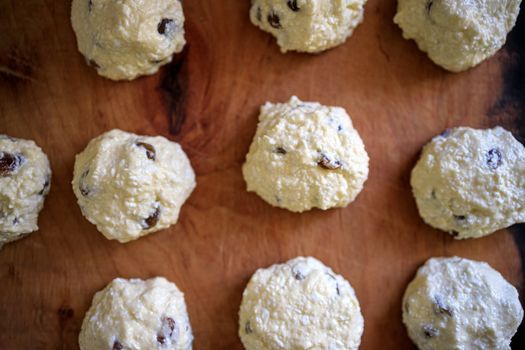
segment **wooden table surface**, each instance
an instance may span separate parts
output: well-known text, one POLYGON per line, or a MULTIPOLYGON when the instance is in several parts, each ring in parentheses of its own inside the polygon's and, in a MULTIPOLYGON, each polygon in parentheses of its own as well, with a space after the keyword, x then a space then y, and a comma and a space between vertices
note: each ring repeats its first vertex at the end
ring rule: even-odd
MULTIPOLYGON (((488 262, 524 293, 522 259, 525 252, 525 227, 519 225, 478 240, 459 241, 422 223, 409 187, 409 174, 423 144, 448 127, 461 125, 480 127, 503 125, 523 141, 525 136, 525 18, 521 18, 503 50, 482 65, 461 74, 448 73, 433 64, 413 43, 405 40, 392 20, 396 6, 393 0, 370 0, 366 6, 365 21, 344 45, 319 55, 281 54, 273 38, 254 27, 248 19, 249 0, 184 0, 187 46, 185 52, 157 74, 130 82, 112 82, 97 75, 78 52, 70 21, 70 0, 0 0, 0 133, 35 140, 49 156, 53 171, 52 188, 39 219, 40 230, 27 238, 5 246, 0 252, 0 349, 76 349, 79 328, 94 293, 117 276, 147 278, 161 274, 177 284, 185 294, 195 338, 194 349, 243 349, 237 335, 237 314, 244 287, 254 270, 301 255, 314 255, 348 279, 356 290, 366 322, 361 349, 413 349, 401 320, 401 300, 404 289, 420 264, 430 257, 458 255, 488 262), (355 202, 343 209, 295 214, 271 207, 246 189, 240 170, 256 127, 259 106, 266 101, 285 101, 294 93, 302 99, 346 107, 363 139, 371 159, 369 180, 355 202), (142 134, 163 135, 182 144, 197 174, 197 188, 183 208, 177 225, 126 245, 106 240, 81 214, 70 185, 75 154, 81 151, 90 139, 114 127, 142 134)), ((515 337, 514 349, 524 348, 525 329, 515 337)))

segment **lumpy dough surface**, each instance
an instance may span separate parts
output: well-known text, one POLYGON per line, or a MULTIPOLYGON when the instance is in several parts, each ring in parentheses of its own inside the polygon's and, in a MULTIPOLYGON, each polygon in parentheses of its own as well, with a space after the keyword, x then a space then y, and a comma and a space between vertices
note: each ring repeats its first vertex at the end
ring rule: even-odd
POLYGON ((448 70, 455 72, 462 71, 474 66, 493 55, 504 45, 508 33, 513 28, 519 12, 521 0, 399 0, 397 13, 393 20, 402 28, 404 39, 414 39, 421 50, 427 53, 434 62, 448 70))
POLYGON ((147 349, 172 350, 191 350, 193 337, 183 293, 172 283, 161 277, 157 277, 148 280, 116 278, 101 291, 97 292, 94 297, 90 308, 85 316, 79 337, 79 345, 82 350, 143 350, 147 349))
POLYGON ((525 148, 511 133, 500 127, 483 130, 459 127, 448 130, 436 137, 424 147, 420 158, 412 171, 411 180, 412 189, 421 217, 430 225, 453 234, 457 239, 481 237, 516 223, 525 222, 525 148))
POLYGON ((142 236, 165 228, 177 222, 181 207, 195 187, 195 175, 188 159, 180 145, 163 137, 148 137, 125 132, 116 129, 101 135, 90 142, 84 151, 77 155, 74 169, 73 188, 83 214, 107 238, 125 242, 136 239, 142 236))
POLYGON ((510 350, 510 342, 523 318, 523 310, 520 303, 517 290, 501 276, 501 274, 485 263, 456 257, 450 258, 431 258, 418 271, 416 276, 408 286, 403 299, 403 319, 410 337, 420 350, 448 350, 452 349, 473 350, 510 350))
POLYGON ((252 23, 264 31, 270 33, 277 38, 277 42, 283 53, 290 50, 303 52, 316 53, 332 48, 345 42, 348 37, 352 35, 353 31, 363 21, 365 0, 252 0, 250 15, 252 23))
POLYGON ((14 138, 6 135, 0 135, 0 248, 7 243, 19 239, 32 232, 38 230, 38 220, 39 212, 43 208, 45 197, 49 193, 51 182, 51 171, 49 162, 47 157, 34 141, 14 138))
POLYGON ((249 282, 243 294, 239 317, 239 334, 246 350, 309 349, 353 350, 358 349, 363 331, 364 323, 359 304, 353 289, 345 279, 314 258, 299 257, 282 264, 274 265, 268 268, 257 270, 249 282))
POLYGON ((350 118, 343 108, 326 106, 313 102, 303 102, 293 96, 287 103, 266 103, 261 108, 258 127, 243 168, 243 174, 247 184, 248 191, 254 191, 271 205, 297 212, 301 212, 314 208, 326 209, 345 206, 354 200, 361 190, 368 176, 368 156, 363 143, 350 118))
POLYGON ((184 33, 184 17, 181 2, 177 0, 73 0, 71 17, 72 25, 76 35, 78 48, 88 63, 95 68, 100 75, 115 80, 130 80, 142 75, 153 74, 163 65, 171 61, 173 54, 182 51, 185 44, 184 33))

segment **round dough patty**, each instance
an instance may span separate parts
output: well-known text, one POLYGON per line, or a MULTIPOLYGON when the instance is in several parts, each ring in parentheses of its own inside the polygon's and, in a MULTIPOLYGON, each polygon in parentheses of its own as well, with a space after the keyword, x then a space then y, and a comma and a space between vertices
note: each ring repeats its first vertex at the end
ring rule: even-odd
POLYGON ((31 232, 38 230, 37 224, 39 212, 43 208, 44 200, 50 189, 51 181, 51 171, 49 161, 45 153, 31 140, 13 138, 6 135, 0 135, 0 248, 7 243, 21 238, 31 232))
POLYGON ((354 30, 363 21, 365 0, 253 0, 250 12, 250 19, 254 25, 276 37, 282 52, 293 51, 316 53, 329 49, 344 43, 354 30))
POLYGON ((113 80, 133 79, 141 75, 153 74, 163 65, 170 62, 173 54, 182 51, 185 44, 184 33, 184 17, 181 2, 177 0, 73 0, 71 18, 73 28, 77 38, 78 49, 84 56, 89 65, 95 67, 100 75, 113 80))
POLYGON ((181 207, 195 187, 195 175, 188 159, 180 145, 163 137, 148 137, 125 132, 116 129, 105 133, 90 141, 85 150, 77 155, 74 169, 73 188, 83 214, 106 238, 126 242, 165 228, 177 222, 181 207))
POLYGON ((421 217, 430 225, 453 234, 458 239, 481 237, 516 223, 525 222, 525 148, 507 131, 500 127, 492 129, 480 130, 462 127, 447 130, 424 147, 420 159, 412 171, 411 184, 413 192, 421 217))
POLYGON ((515 23, 519 12, 521 0, 473 0, 469 1, 461 0, 398 0, 398 9, 393 21, 401 27, 405 39, 414 39, 422 51, 426 52, 435 63, 450 71, 457 72, 465 70, 476 65, 495 54, 505 43, 507 34, 511 31, 515 23))
POLYGON ((487 264, 457 257, 450 258, 431 258, 419 269, 415 278, 408 286, 403 299, 403 321, 407 327, 409 336, 421 350, 447 350, 451 349, 492 350, 510 350, 509 344, 523 317, 523 312, 516 289, 503 278, 500 273, 493 269, 487 264))
POLYGON ((148 349, 171 350, 188 350, 192 348, 193 337, 183 293, 172 283, 161 277, 157 277, 148 280, 116 278, 101 291, 97 292, 94 297, 90 308, 85 316, 79 337, 79 345, 82 350, 141 350, 148 349))
POLYGON ((286 103, 267 103, 261 107, 258 127, 242 170, 249 191, 254 191, 271 205, 297 212, 305 211, 314 208, 326 209, 346 206, 356 198, 368 176, 368 157, 364 145, 349 116, 343 108, 322 106, 318 103, 301 101, 294 96, 286 103))
POLYGON ((359 304, 354 291, 351 286, 342 276, 338 275, 319 261, 311 257, 298 257, 287 262, 256 271, 244 291, 239 314, 239 334, 246 350, 301 349, 339 349, 344 350, 358 349, 363 331, 364 323, 359 304))

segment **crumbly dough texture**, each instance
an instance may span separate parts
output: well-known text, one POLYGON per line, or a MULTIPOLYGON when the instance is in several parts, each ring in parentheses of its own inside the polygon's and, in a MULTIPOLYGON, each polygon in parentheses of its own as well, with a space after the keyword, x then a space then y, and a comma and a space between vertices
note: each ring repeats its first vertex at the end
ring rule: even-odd
POLYGON ((523 310, 520 303, 517 290, 502 277, 500 273, 490 267, 487 263, 456 257, 450 258, 431 258, 419 269, 415 278, 408 286, 403 299, 403 321, 413 342, 422 350, 447 350, 452 349, 475 350, 510 350, 510 342, 523 318, 523 310))
POLYGON ((14 138, 6 135, 0 135, 0 248, 7 243, 21 238, 31 232, 38 230, 38 215, 44 204, 44 200, 50 189, 51 181, 51 171, 49 162, 47 157, 34 141, 14 138))
POLYGON ((368 176, 368 165, 369 159, 363 143, 350 118, 343 108, 323 106, 314 102, 303 102, 294 96, 286 103, 266 103, 261 108, 258 127, 242 170, 249 191, 254 191, 271 205, 297 212, 305 211, 314 208, 327 209, 335 207, 344 207, 354 200, 361 190, 368 176))
POLYGON ((414 39, 421 50, 427 53, 431 60, 446 69, 455 72, 463 71, 480 63, 495 54, 505 43, 507 34, 511 31, 515 23, 519 12, 521 0, 473 0, 469 1, 461 0, 398 0, 398 9, 393 21, 401 27, 405 39, 414 39))
POLYGON ((97 292, 94 297, 90 308, 85 316, 79 337, 79 343, 81 350, 142 350, 148 349, 171 350, 188 350, 192 348, 193 335, 183 295, 176 285, 161 277, 157 277, 148 280, 116 278, 101 291, 97 292))
POLYGON ((176 0, 72 0, 71 22, 77 38, 78 49, 85 57, 87 62, 96 69, 99 74, 107 78, 115 80, 130 80, 142 75, 152 74, 158 71, 159 67, 170 62, 174 53, 181 52, 185 44, 184 33, 184 17, 181 2, 176 0))
POLYGON ((277 264, 265 269, 259 269, 252 277, 243 294, 239 315, 239 335, 246 350, 309 349, 351 350, 358 349, 363 331, 364 323, 359 304, 354 291, 349 282, 313 257, 299 257, 282 264, 277 264))
POLYGON ((181 207, 196 186, 195 175, 188 159, 180 145, 163 137, 148 137, 125 132, 116 129, 101 135, 90 142, 84 151, 77 155, 74 169, 73 188, 83 214, 107 238, 125 242, 133 240, 145 235, 165 228, 177 222, 181 207))
POLYGON ((254 25, 276 37, 282 52, 293 51, 316 53, 335 47, 345 42, 347 38, 351 36, 355 28, 362 22, 364 15, 364 5, 367 0, 253 0, 250 12, 250 19, 254 25))
POLYGON ((481 237, 516 223, 525 222, 525 153, 525 147, 513 137, 511 133, 500 127, 490 129, 480 130, 462 127, 447 130, 424 147, 420 159, 412 171, 411 182, 413 192, 421 217, 430 225, 453 234, 458 239, 481 237))

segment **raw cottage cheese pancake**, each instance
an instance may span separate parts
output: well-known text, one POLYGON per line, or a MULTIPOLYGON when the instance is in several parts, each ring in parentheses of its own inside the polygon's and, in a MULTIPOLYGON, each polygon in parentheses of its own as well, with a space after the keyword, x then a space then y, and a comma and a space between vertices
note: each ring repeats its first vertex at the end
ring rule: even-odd
POLYGON ((132 279, 128 280, 120 278, 115 279, 101 291, 97 292, 94 297, 90 308, 85 316, 79 337, 80 350, 188 350, 192 348, 193 335, 183 295, 175 284, 161 277, 157 277, 148 280, 132 279))
POLYGON ((298 257, 287 262, 256 271, 244 291, 239 314, 239 334, 245 349, 250 350, 310 349, 350 350, 358 349, 363 331, 364 323, 357 298, 351 285, 341 276, 336 274, 317 259, 310 257, 298 257))
POLYGON ((250 12, 250 19, 254 25, 276 37, 282 52, 293 51, 316 53, 329 49, 344 43, 354 30, 363 21, 365 0, 253 0, 250 12))
POLYGON ((361 191, 368 176, 368 156, 363 143, 350 118, 343 108, 324 106, 315 102, 303 102, 294 96, 286 103, 266 103, 261 108, 258 127, 242 170, 249 191, 254 191, 271 205, 297 212, 301 212, 315 208, 326 209, 345 206, 352 202, 361 191))
POLYGON ((142 75, 153 74, 163 65, 171 61, 173 54, 182 51, 185 44, 184 33, 184 17, 181 2, 177 0, 73 0, 71 18, 73 28, 77 38, 78 49, 84 56, 89 65, 93 66, 101 76, 115 80, 130 80, 142 75))
POLYGON ((398 0, 398 9, 393 21, 401 27, 405 39, 414 39, 421 50, 427 53, 430 58, 437 64, 450 71, 457 72, 465 70, 476 65, 495 54, 505 43, 507 35, 515 24, 520 8, 521 0, 398 0))
POLYGON ((108 239, 115 239, 121 242, 127 242, 148 234, 165 228, 177 222, 181 207, 196 186, 195 175, 188 159, 180 145, 163 137, 148 137, 125 132, 116 129, 105 133, 90 141, 85 150, 77 155, 74 169, 73 188, 83 214, 108 239))
POLYGON ((412 171, 411 180, 412 189, 421 217, 430 225, 453 234, 458 239, 480 237, 517 223, 525 222, 525 147, 513 137, 511 133, 500 127, 482 130, 463 127, 459 127, 448 130, 436 137, 424 147, 420 159, 412 171))
POLYGON ((43 207, 45 198, 50 189, 51 181, 51 171, 49 162, 47 157, 34 141, 14 138, 6 135, 0 135, 0 248, 7 243, 19 239, 32 232, 38 230, 37 222, 40 211, 43 207))
POLYGON ((485 263, 456 257, 450 258, 431 258, 419 269, 415 278, 408 286, 403 299, 403 319, 410 337, 420 350, 448 350, 452 349, 479 350, 510 350, 510 342, 523 318, 523 310, 520 303, 517 290, 503 278, 501 274, 485 263))

